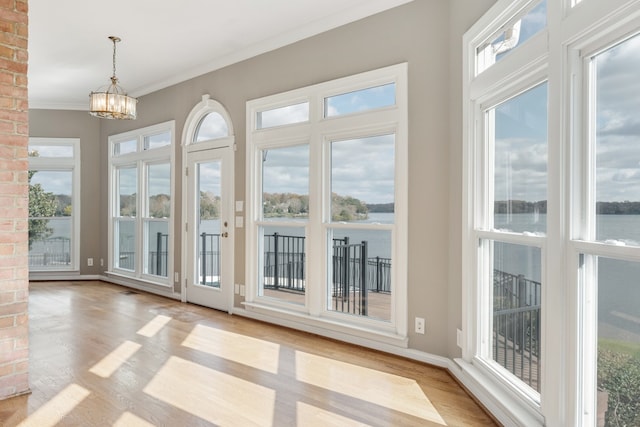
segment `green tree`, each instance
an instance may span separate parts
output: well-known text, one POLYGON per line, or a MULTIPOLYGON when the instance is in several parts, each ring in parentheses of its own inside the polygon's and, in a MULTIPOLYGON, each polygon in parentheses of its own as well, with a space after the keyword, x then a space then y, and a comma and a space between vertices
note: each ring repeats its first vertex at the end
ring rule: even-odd
POLYGON ((200 219, 205 220, 218 219, 220 210, 220 197, 215 195, 211 192, 207 191, 200 191, 200 219))
MULTIPOLYGON (((53 233, 53 228, 49 227, 49 219, 45 218, 55 216, 57 205, 56 197, 53 193, 45 191, 40 183, 32 184, 31 179, 37 171, 28 171, 29 191, 29 228, 28 239, 29 249, 31 249, 32 243, 37 240, 42 240, 50 237, 53 233)), ((29 156, 37 156, 37 152, 31 152, 29 156)))

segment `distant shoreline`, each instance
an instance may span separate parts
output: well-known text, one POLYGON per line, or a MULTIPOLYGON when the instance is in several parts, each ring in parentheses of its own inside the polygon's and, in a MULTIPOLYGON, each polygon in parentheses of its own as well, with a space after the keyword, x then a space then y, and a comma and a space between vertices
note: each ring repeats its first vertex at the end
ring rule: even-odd
MULTIPOLYGON (((533 202, 520 200, 509 200, 507 201, 494 201, 494 213, 499 214, 507 214, 532 213, 547 214, 547 200, 533 202)), ((596 202, 596 214, 603 215, 640 215, 640 202, 622 201, 624 202, 596 202)))

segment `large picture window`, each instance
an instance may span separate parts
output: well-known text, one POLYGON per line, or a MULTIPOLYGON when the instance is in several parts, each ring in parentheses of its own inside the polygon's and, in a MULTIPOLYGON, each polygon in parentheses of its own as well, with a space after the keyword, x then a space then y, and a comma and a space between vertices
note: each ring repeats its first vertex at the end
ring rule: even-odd
POLYGON ((170 122, 110 137, 110 181, 111 185, 110 210, 111 214, 110 269, 112 273, 162 284, 169 284, 169 279, 172 268, 172 247, 171 226, 172 204, 173 122, 170 122))
POLYGON ((79 141, 75 139, 30 138, 28 151, 29 161, 28 183, 29 187, 29 231, 28 235, 29 251, 29 272, 45 271, 49 272, 77 270, 79 266, 78 242, 79 194, 79 141))
POLYGON ((402 64, 249 102, 247 106, 250 180, 248 190, 252 203, 248 204, 248 248, 258 248, 249 259, 247 303, 278 316, 281 310, 304 314, 318 321, 325 319, 401 338, 406 337, 406 164, 407 160, 406 65, 402 64))
POLYGON ((636 278, 640 271, 640 156, 637 112, 640 108, 640 81, 636 78, 640 56, 640 2, 635 0, 545 2, 532 0, 501 0, 465 34, 464 139, 463 255, 461 262, 464 280, 462 357, 458 362, 491 396, 486 403, 498 409, 505 424, 532 425, 601 426, 640 425, 640 313, 637 302, 640 296, 636 278))

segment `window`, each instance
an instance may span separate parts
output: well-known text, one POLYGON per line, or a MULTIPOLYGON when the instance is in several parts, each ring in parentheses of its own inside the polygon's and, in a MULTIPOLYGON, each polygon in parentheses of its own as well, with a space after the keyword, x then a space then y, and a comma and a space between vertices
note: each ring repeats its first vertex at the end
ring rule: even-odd
POLYGON ((256 129, 264 129, 279 126, 295 124, 309 121, 309 103, 307 102, 300 103, 289 105, 257 112, 256 115, 256 129))
POLYGON ((248 192, 254 203, 248 203, 248 247, 258 248, 249 258, 247 303, 274 316, 288 312, 306 315, 319 322, 324 319, 402 338, 406 335, 406 222, 406 183, 407 142, 406 131, 406 63, 249 102, 247 106, 250 177, 248 192))
POLYGON ((477 54, 476 69, 479 74, 503 58, 507 54, 520 46, 525 42, 545 28, 547 23, 546 0, 541 0, 531 6, 526 7, 504 25, 485 42, 476 48, 477 54))
POLYGON ((29 183, 29 272, 45 271, 49 272, 75 270, 79 269, 79 246, 78 237, 79 200, 79 141, 75 139, 30 138, 28 147, 29 163, 28 179, 29 183))
POLYGON ((261 150, 262 164, 262 225, 259 230, 263 256, 261 260, 259 287, 259 294, 288 303, 304 305, 306 285, 306 253, 305 249, 306 231, 309 215, 309 144, 285 146, 261 150), (283 293, 281 289, 288 289, 292 292, 283 293))
POLYGON ((608 2, 566 0, 559 4, 522 0, 516 1, 501 0, 465 34, 464 143, 463 250, 461 264, 464 284, 462 366, 491 396, 486 404, 504 408, 504 424, 588 426, 638 425, 640 406, 640 313, 636 303, 640 295, 635 278, 640 272, 640 191, 640 153, 636 110, 640 109, 640 85, 635 77, 640 57, 640 1, 615 0, 608 2), (518 43, 507 43, 515 33, 519 30, 518 43), (530 41, 520 43, 526 26, 530 41), (503 47, 507 50, 496 55, 490 53, 503 47))
POLYGON ((539 403, 540 381, 540 366, 545 362, 540 350, 541 335, 540 322, 543 306, 541 298, 543 285, 542 276, 543 263, 541 247, 545 244, 547 194, 547 84, 544 82, 522 91, 511 89, 517 93, 497 105, 484 109, 485 129, 481 150, 487 162, 478 168, 479 178, 489 189, 479 202, 488 216, 477 218, 478 259, 481 267, 478 273, 479 294, 487 296, 480 300, 480 318, 484 328, 480 333, 486 346, 478 350, 478 356, 487 363, 487 367, 519 387, 526 386, 531 397, 539 403))
POLYGON ((113 154, 110 159, 110 209, 111 215, 110 272, 159 284, 168 285, 172 266, 172 205, 173 121, 120 135, 112 135, 109 139, 113 154))
POLYGON ((590 112, 587 126, 592 130, 589 150, 583 158, 587 161, 593 155, 592 177, 584 183, 583 204, 587 206, 588 215, 578 222, 581 240, 587 241, 581 247, 584 273, 580 285, 587 298, 592 298, 598 303, 585 310, 585 325, 593 324, 594 339, 585 341, 587 348, 593 343, 590 350, 594 361, 585 360, 586 375, 595 379, 591 393, 595 394, 595 404, 586 406, 598 416, 604 416, 605 426, 626 425, 638 425, 640 420, 640 310, 637 303, 640 299, 640 290, 636 278, 640 270, 640 180, 640 148, 636 144, 640 136, 634 111, 640 107, 640 84, 630 77, 635 71, 640 60, 640 36, 636 35, 613 43, 595 53, 584 57, 592 102, 586 109, 590 112))

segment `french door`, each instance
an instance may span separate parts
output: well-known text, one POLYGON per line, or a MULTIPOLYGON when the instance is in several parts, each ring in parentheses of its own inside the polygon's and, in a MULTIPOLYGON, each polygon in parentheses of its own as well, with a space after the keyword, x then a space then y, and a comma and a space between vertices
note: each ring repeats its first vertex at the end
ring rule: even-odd
POLYGON ((187 266, 186 301, 229 312, 232 306, 233 288, 233 216, 232 203, 233 151, 229 146, 198 151, 190 151, 187 155, 187 198, 188 202, 186 226, 187 242, 187 266))

